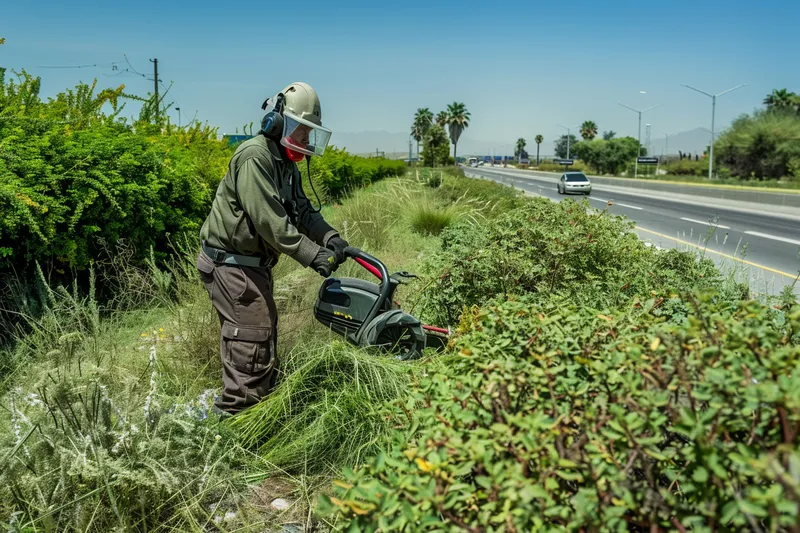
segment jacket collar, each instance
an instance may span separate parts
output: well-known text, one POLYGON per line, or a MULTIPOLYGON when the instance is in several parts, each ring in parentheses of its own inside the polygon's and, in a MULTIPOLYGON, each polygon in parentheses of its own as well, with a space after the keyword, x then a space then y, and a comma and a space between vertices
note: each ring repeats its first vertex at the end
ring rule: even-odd
POLYGON ((282 162, 283 160, 282 155, 281 157, 281 152, 276 142, 272 139, 265 137, 266 142, 269 150, 273 157, 277 160, 282 162))

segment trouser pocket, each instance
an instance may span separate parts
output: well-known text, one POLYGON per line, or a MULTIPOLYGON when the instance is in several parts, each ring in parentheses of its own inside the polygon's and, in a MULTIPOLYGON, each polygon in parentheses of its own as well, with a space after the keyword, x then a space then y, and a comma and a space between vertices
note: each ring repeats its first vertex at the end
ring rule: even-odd
POLYGON ((254 326, 242 326, 227 322, 222 327, 222 336, 224 341, 226 362, 239 373, 255 376, 269 370, 273 365, 273 353, 272 330, 271 326, 258 327, 254 326))

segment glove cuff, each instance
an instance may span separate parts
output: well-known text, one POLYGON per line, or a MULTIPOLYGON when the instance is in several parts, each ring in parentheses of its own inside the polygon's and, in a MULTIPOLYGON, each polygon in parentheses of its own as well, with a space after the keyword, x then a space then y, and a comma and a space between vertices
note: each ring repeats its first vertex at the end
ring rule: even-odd
POLYGON ((322 246, 327 248, 329 241, 334 237, 338 237, 340 233, 336 230, 329 230, 323 237, 322 242, 322 246))

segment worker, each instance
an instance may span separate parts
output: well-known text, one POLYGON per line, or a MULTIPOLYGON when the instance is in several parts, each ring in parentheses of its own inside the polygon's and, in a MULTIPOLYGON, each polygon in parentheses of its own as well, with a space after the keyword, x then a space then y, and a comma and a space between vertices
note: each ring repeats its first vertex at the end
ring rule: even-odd
POLYGON ((202 245, 197 261, 197 268, 221 323, 220 348, 223 388, 215 403, 216 410, 224 414, 234 415, 255 404, 274 388, 277 371, 276 358, 278 317, 274 300, 272 269, 282 254, 328 278, 345 259, 344 251, 347 243, 313 206, 304 192, 297 163, 308 157, 322 155, 332 132, 322 126, 320 101, 314 89, 306 83, 294 82, 263 103, 262 108, 268 111, 261 121, 260 134, 243 142, 236 150, 230 161, 227 172, 219 185, 209 214, 200 231, 202 245))

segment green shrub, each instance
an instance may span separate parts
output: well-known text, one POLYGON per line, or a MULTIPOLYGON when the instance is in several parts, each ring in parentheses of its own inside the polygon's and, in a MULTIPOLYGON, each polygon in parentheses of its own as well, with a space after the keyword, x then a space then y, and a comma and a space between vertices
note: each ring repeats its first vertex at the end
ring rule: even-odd
MULTIPOLYGON (((311 172, 315 187, 319 185, 319 192, 323 194, 325 200, 337 200, 356 189, 385 178, 403 175, 407 169, 406 164, 401 160, 392 160, 381 158, 365 158, 349 154, 345 150, 330 146, 322 157, 315 157, 311 159, 311 172)), ((304 178, 304 183, 308 183, 306 164, 300 164, 299 168, 304 178)), ((307 195, 313 194, 311 190, 306 190, 307 195)))
POLYGON ((335 483, 333 497, 321 496, 321 511, 340 515, 337 529, 349 531, 744 531, 793 531, 800 519, 800 373, 800 306, 787 313, 751 301, 731 306, 710 295, 685 295, 681 298, 691 303, 686 321, 675 325, 654 314, 658 299, 611 311, 527 298, 500 303, 467 315, 453 354, 418 377, 414 398, 398 405, 396 416, 406 430, 397 433, 390 448, 335 483))
MULTIPOLYGON (((744 115, 736 119, 728 130, 723 133, 715 143, 716 163, 730 167, 733 175, 745 178, 769 179, 789 176, 798 169, 797 162, 800 157, 800 115, 791 109, 776 109, 756 112, 752 116, 744 115)), ((796 172, 793 177, 800 177, 796 172)))
POLYGON ((708 160, 704 159, 696 161, 689 159, 682 159, 663 165, 661 168, 671 175, 704 176, 708 176, 708 160))
POLYGON ((527 199, 520 207, 499 217, 491 224, 460 224, 442 231, 442 252, 429 258, 424 267, 427 288, 422 296, 421 307, 425 317, 437 324, 455 324, 464 306, 479 305, 499 295, 535 293, 546 295, 557 291, 568 301, 591 306, 613 305, 637 295, 646 296, 652 290, 667 292, 694 286, 721 286, 721 279, 711 260, 697 261, 693 254, 672 250, 662 252, 645 246, 632 231, 632 221, 604 212, 589 212, 587 202, 566 201, 555 203, 543 198, 527 199))
POLYGON ((525 197, 521 191, 515 188, 505 186, 489 180, 466 178, 462 169, 457 167, 446 167, 443 172, 450 175, 436 191, 437 196, 447 203, 454 203, 466 200, 473 202, 482 207, 482 212, 487 218, 492 218, 514 210, 522 205, 525 197))

